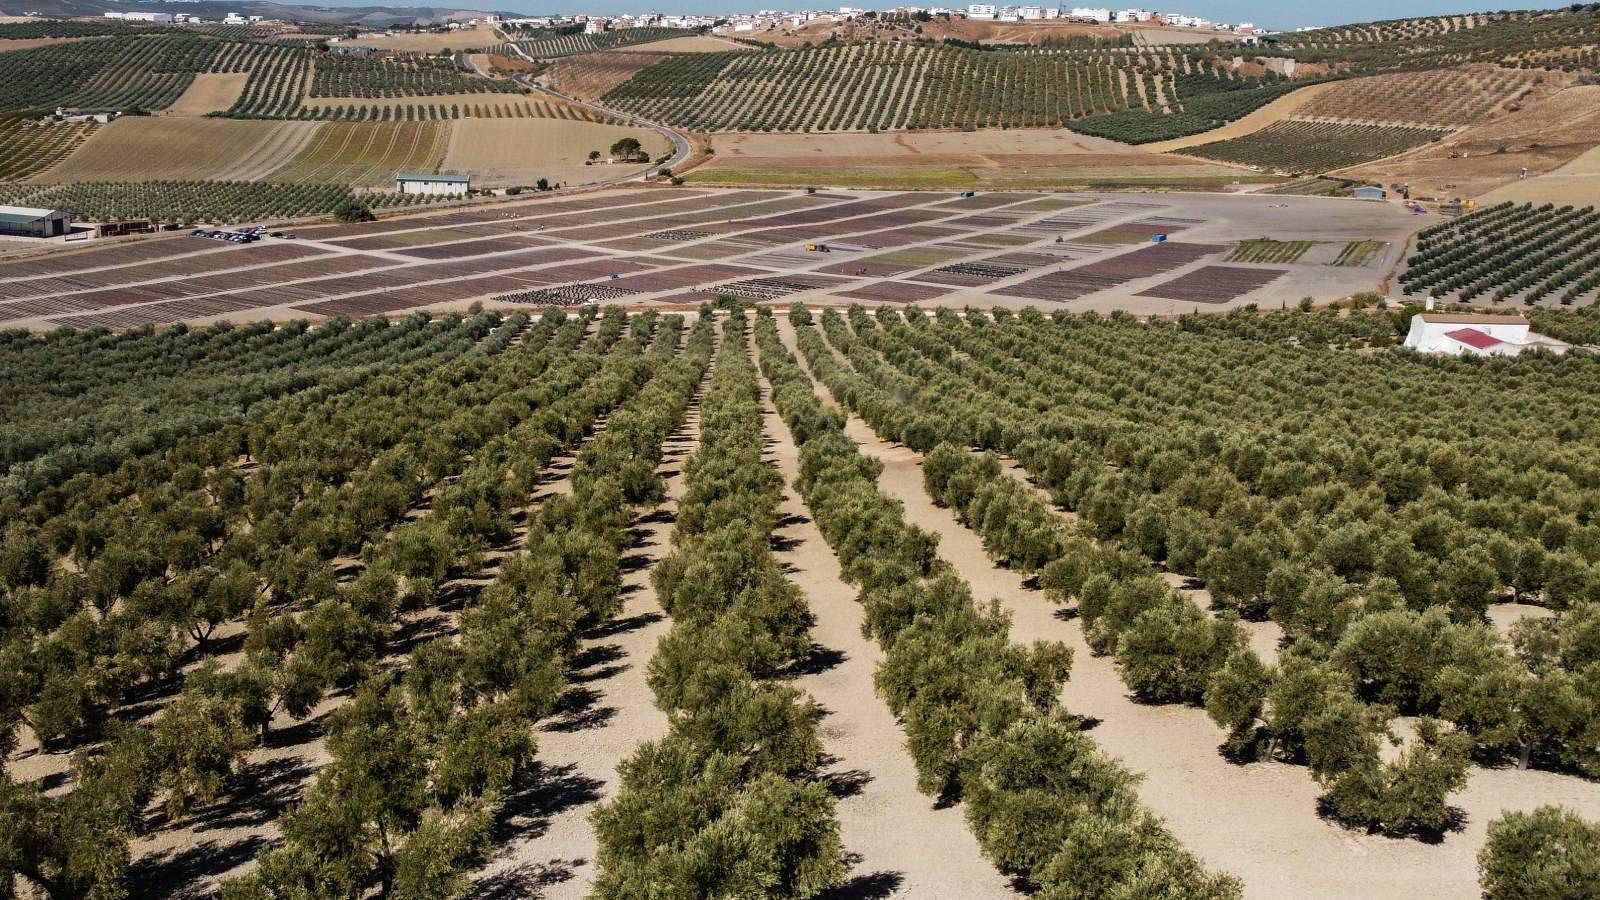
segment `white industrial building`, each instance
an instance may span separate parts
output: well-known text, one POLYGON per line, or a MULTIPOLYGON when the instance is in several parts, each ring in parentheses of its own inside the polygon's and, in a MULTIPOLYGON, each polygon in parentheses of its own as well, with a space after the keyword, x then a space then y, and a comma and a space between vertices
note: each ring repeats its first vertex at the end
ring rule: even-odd
POLYGON ((1530 331, 1529 323, 1522 315, 1454 314, 1425 312, 1413 315, 1404 346, 1420 352, 1455 355, 1514 356, 1526 350, 1543 349, 1562 354, 1571 347, 1564 342, 1530 331))
POLYGON ((70 227, 70 216, 66 211, 12 206, 0 206, 0 235, 27 237, 47 238, 66 234, 70 227))
POLYGON ((397 193, 423 195, 465 195, 469 190, 470 176, 463 174, 403 174, 395 176, 395 189, 397 193))

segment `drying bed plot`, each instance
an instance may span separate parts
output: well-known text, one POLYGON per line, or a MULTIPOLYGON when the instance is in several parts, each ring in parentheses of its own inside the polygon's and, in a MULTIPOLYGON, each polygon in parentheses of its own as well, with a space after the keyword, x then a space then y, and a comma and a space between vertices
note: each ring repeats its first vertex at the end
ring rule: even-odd
POLYGON ((848 239, 852 243, 868 249, 881 249, 957 235, 962 233, 961 229, 939 225, 919 225, 903 228, 898 228, 866 234, 851 234, 848 239))
POLYGON ((913 303, 932 299, 949 293, 949 289, 913 282, 891 281, 880 281, 837 292, 837 296, 856 299, 882 302, 913 303))
MULTIPOLYGON (((1228 262, 1266 263, 1289 264, 1298 262, 1315 243, 1308 241, 1280 241, 1265 238, 1241 241, 1235 250, 1227 258, 1228 262)), ((1357 262, 1350 265, 1361 265, 1357 262)))
POLYGON ((1071 300, 1175 269, 1227 249, 1217 245, 1177 243, 1168 241, 1099 261, 1049 274, 1014 285, 996 289, 995 294, 1059 302, 1071 300))
POLYGON ((793 274, 764 278, 747 279, 718 285, 715 289, 716 294, 729 294, 742 299, 761 301, 776 300, 791 294, 852 283, 851 279, 815 274, 793 274))
POLYGON ((1421 231, 1416 248, 1399 280, 1406 294, 1453 295, 1463 301, 1491 299, 1497 302, 1519 297, 1530 305, 1557 294, 1562 304, 1571 304, 1600 290, 1600 214, 1592 207, 1516 204, 1506 202, 1421 231))
POLYGON ((1044 254, 1031 254, 1020 253, 997 256, 975 261, 961 262, 939 267, 917 276, 915 280, 962 287, 975 287, 1020 275, 1031 269, 1059 262, 1058 258, 1044 254))
POLYGON ((1167 225, 1150 222, 1121 223, 1083 236, 1074 238, 1074 242, 1081 245, 1100 246, 1115 246, 1136 244, 1150 242, 1155 234, 1164 234, 1181 229, 1183 225, 1167 225))
POLYGON ((1208 303, 1223 303, 1245 295, 1264 286, 1284 274, 1285 270, 1220 266, 1205 266, 1164 283, 1139 292, 1138 296, 1155 297, 1174 300, 1208 303))
POLYGON ((1398 154, 1442 138, 1449 134, 1448 130, 1403 126, 1354 124, 1285 120, 1243 137, 1184 149, 1185 154, 1290 173, 1314 173, 1330 171, 1398 154))
POLYGON ((855 276, 880 277, 891 276, 941 263, 958 256, 969 255, 969 251, 934 246, 912 248, 835 263, 818 269, 822 273, 855 276))
POLYGON ((454 243, 411 248, 398 251, 404 255, 426 259, 447 259, 495 253, 499 253, 539 246, 548 246, 551 241, 531 236, 516 235, 494 238, 462 241, 454 243))

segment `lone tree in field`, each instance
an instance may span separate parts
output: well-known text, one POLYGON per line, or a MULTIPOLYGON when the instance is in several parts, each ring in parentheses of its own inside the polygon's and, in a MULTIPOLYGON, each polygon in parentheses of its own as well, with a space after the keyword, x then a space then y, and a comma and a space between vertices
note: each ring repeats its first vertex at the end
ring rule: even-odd
POLYGON ((611 157, 627 161, 644 157, 641 143, 637 139, 630 137, 617 140, 610 148, 611 157))
POLYGON ((592 162, 597 160, 601 157, 601 153, 598 149, 589 151, 587 159, 592 162))
POLYGON ((340 222, 358 222, 373 221, 375 217, 367 205, 353 198, 349 198, 340 202, 333 210, 333 214, 340 222))

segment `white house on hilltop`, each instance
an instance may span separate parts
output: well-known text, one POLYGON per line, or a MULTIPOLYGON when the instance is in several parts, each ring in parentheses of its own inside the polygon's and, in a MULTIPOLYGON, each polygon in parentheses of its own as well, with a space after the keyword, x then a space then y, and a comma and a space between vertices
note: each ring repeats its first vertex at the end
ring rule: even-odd
POLYGON ((1529 321, 1519 315, 1452 314, 1426 312, 1413 315, 1404 346, 1421 352, 1453 355, 1514 356, 1526 350, 1543 349, 1560 354, 1571 348, 1567 343, 1529 331, 1529 321))

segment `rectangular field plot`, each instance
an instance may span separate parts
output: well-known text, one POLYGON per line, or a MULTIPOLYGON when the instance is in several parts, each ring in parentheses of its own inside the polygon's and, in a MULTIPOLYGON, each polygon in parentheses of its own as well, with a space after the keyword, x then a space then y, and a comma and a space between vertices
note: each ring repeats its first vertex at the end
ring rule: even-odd
POLYGON ((909 303, 926 300, 945 295, 950 292, 948 288, 911 282, 891 281, 879 281, 842 291, 836 292, 836 296, 871 301, 909 303))
POLYGON ((289 244, 254 244, 241 246, 224 244, 228 252, 211 253, 59 275, 9 283, 0 283, 0 300, 70 293, 188 275, 276 263, 327 255, 325 251, 313 247, 289 244))
POLYGON ((1264 286, 1284 274, 1286 270, 1213 265, 1200 268, 1164 283, 1139 292, 1139 296, 1205 303, 1223 303, 1245 295, 1264 286))
POLYGON ((1090 245, 1109 246, 1130 245, 1150 242, 1153 234, 1170 232, 1179 230, 1185 226, 1174 224, 1161 224, 1150 221, 1141 221, 1115 225, 1086 235, 1075 238, 1075 243, 1090 245))
POLYGON ((549 246, 551 241, 526 235, 516 235, 415 248, 401 251, 404 255, 427 259, 437 259, 454 258, 504 252, 538 246, 549 246))
POLYGON ((964 287, 975 287, 1023 274, 1031 269, 1058 263, 1060 259, 1052 255, 1031 253, 1015 253, 991 257, 975 261, 956 263, 916 276, 917 281, 964 287))
POLYGON ((240 248, 214 245, 221 242, 204 242, 213 246, 197 246, 198 242, 185 237, 151 240, 30 259, 0 264, 0 282, 18 279, 78 272, 89 269, 136 264, 153 260, 206 252, 215 253, 240 248))
POLYGON ((946 225, 918 225, 865 234, 851 235, 848 239, 850 243, 873 249, 882 249, 954 236, 962 233, 960 229, 945 226, 946 225))
POLYGON ((770 274, 769 270, 745 266, 712 264, 687 266, 680 268, 629 276, 609 283, 633 293, 654 293, 716 283, 730 279, 743 279, 770 274))
POLYGON ((850 284, 852 279, 812 274, 795 274, 763 278, 748 279, 719 285, 712 291, 717 294, 730 294, 743 299, 758 300, 771 300, 806 291, 850 284))
POLYGON ((1167 272, 1228 249, 1224 246, 1166 242, 1073 268, 1051 273, 1014 285, 996 289, 994 294, 1052 301, 1068 301, 1140 279, 1167 272))

